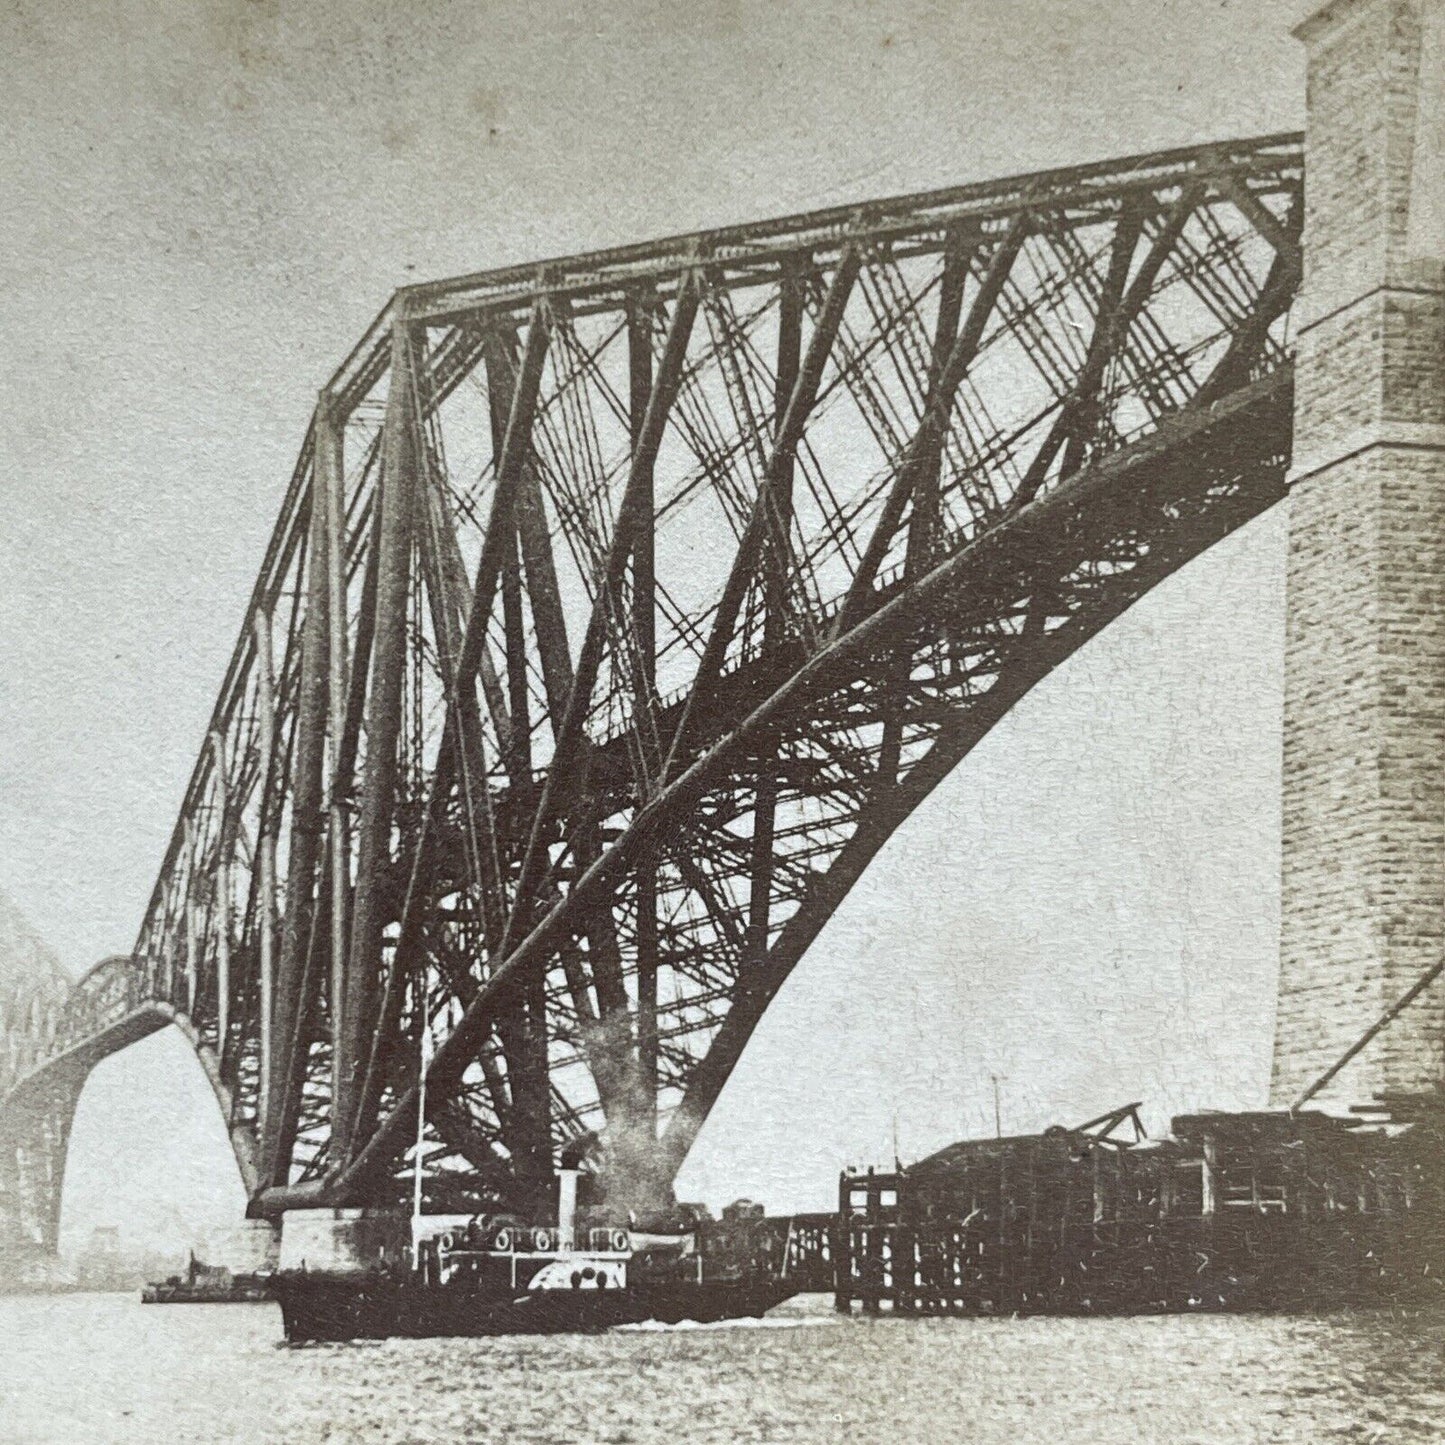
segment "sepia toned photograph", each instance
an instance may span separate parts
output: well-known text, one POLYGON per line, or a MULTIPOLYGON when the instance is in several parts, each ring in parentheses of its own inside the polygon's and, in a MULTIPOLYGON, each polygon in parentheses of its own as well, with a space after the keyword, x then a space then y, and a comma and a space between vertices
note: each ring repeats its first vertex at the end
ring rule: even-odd
POLYGON ((8 0, 0 15, 0 1445, 453 1445, 836 1445, 1419 1445, 1445 1439, 1445 0, 409 0, 8 0))

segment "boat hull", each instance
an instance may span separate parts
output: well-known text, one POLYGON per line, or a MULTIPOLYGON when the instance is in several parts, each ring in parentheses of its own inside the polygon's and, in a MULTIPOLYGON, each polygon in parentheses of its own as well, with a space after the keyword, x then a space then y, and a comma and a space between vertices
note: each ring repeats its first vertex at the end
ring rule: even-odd
POLYGON ((444 1284, 424 1284, 410 1278, 379 1275, 334 1275, 304 1271, 285 1271, 271 1276, 268 1293, 281 1305, 286 1339, 292 1343, 397 1337, 481 1336, 601 1331, 621 1325, 655 1321, 668 1324, 759 1317, 795 1292, 785 1281, 656 1282, 615 1290, 584 1289, 492 1292, 465 1280, 444 1284))

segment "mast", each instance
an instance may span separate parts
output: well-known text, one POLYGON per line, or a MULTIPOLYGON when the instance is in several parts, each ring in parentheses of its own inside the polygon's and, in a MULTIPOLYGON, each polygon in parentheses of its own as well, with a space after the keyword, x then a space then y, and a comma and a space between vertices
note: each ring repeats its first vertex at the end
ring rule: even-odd
POLYGON ((424 1024, 421 1031, 417 1118, 413 1166, 413 1205, 411 1227, 413 1246, 413 1269, 420 1270, 420 1253, 423 1179, 423 1153, 426 1110, 427 1077, 432 1055, 432 1040, 429 1026, 424 1024))

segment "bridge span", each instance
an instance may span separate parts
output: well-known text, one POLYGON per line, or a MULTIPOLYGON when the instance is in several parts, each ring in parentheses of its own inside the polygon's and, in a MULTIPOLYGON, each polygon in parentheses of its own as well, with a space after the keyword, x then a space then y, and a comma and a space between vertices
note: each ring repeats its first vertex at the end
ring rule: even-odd
MULTIPOLYGON (((320 394, 134 949, 92 971, 0 1106, 0 1179, 8 1229, 53 1248, 68 1114, 93 1063, 149 1031, 177 1022, 204 1062, 259 1219, 298 1209, 396 1206, 426 1067, 425 1149, 436 1207, 545 1201, 559 1146, 587 1141, 599 1190, 616 1209, 655 1210, 775 993, 885 840, 1023 694, 1160 580, 1284 496, 1293 479, 1286 757, 1285 937, 1275 1081, 1282 1099, 1330 1059, 1443 947, 1445 791, 1434 785, 1445 731, 1445 630, 1439 623, 1445 453, 1440 235, 1416 219, 1442 196, 1424 147, 1404 146, 1439 87, 1420 62, 1442 13, 1438 0, 1333 5, 1302 31, 1312 57, 1309 133, 1213 144, 853 206, 404 288, 393 297, 320 394)), ((1344 1103, 1440 1083, 1439 1006, 1436 996, 1334 1084, 1344 1103)))

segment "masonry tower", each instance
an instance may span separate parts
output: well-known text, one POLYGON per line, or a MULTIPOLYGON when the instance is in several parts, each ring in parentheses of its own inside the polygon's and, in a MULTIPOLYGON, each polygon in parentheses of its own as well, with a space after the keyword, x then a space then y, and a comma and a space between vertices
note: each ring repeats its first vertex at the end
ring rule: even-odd
MULTIPOLYGON (((1272 1093, 1275 1104, 1290 1104, 1437 961, 1445 947, 1445 0, 1335 0, 1296 30, 1308 51, 1305 271, 1298 315, 1294 464, 1291 477, 1284 724, 1282 941, 1272 1093)), ((1445 1083, 1445 983, 1442 978, 1334 1079, 1316 1102, 1341 1109, 1386 1095, 1417 1094, 1445 1083)))

